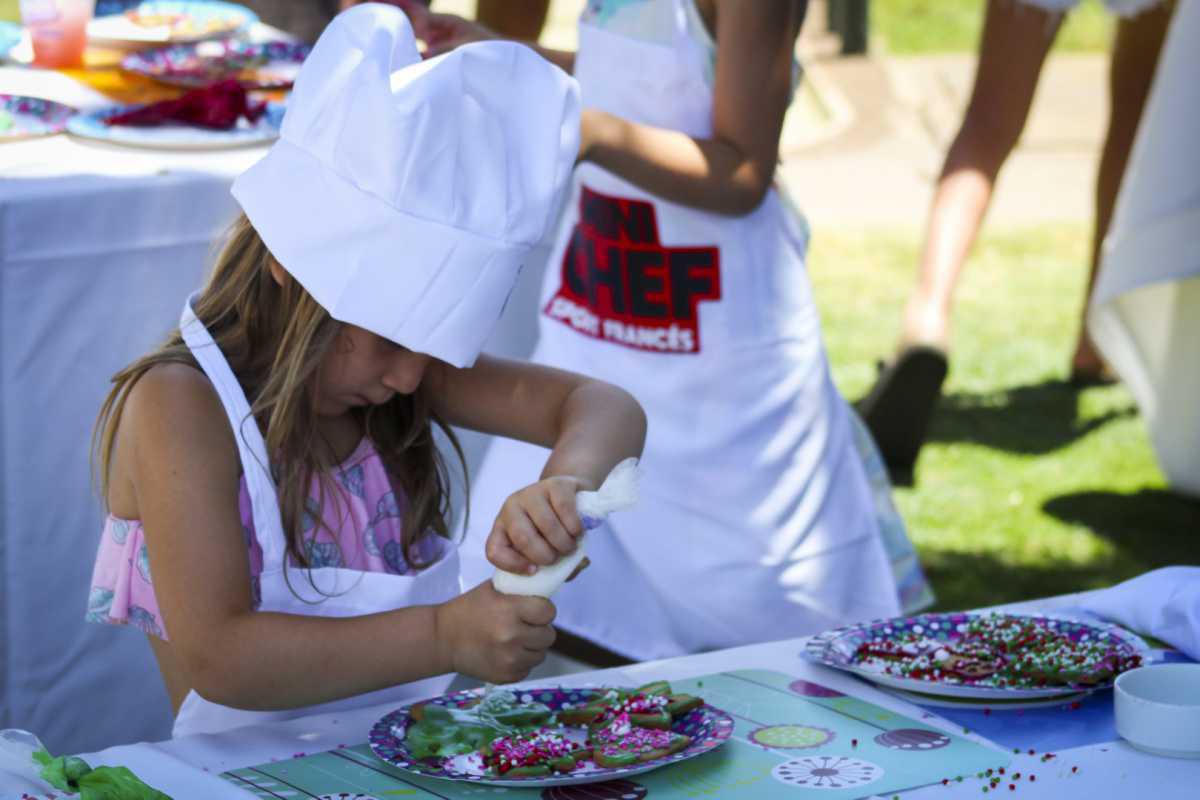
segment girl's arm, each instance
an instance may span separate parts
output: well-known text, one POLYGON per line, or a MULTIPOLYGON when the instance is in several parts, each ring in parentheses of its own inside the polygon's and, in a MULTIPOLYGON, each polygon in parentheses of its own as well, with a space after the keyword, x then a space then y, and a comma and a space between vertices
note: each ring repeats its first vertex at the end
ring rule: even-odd
POLYGON ((246 544, 238 511, 239 462, 233 433, 208 379, 186 365, 171 365, 152 369, 133 389, 123 414, 121 446, 132 448, 131 470, 138 514, 145 530, 154 588, 175 659, 184 671, 183 682, 211 701, 246 709, 292 708, 342 698, 446 672, 461 671, 502 683, 523 677, 553 640, 551 604, 497 595, 488 583, 442 606, 419 606, 349 618, 329 618, 253 611, 246 544))
POLYGON ((639 403, 624 389, 576 374, 527 363, 481 356, 473 367, 459 370, 434 361, 427 376, 436 412, 450 424, 537 444, 551 450, 539 482, 514 493, 501 509, 488 544, 488 557, 500 568, 515 572, 535 572, 535 564, 548 565, 574 550, 583 529, 575 508, 575 492, 596 489, 615 465, 626 458, 640 456, 646 435, 646 417, 639 403))
MULTIPOLYGON (((581 122, 580 161, 591 161, 655 195, 680 204, 731 215, 747 214, 760 204, 774 177, 784 115, 790 100, 794 44, 806 11, 806 0, 772 0, 766 3, 741 0, 715 0, 717 49, 712 138, 698 139, 677 131, 636 123, 597 109, 584 109, 581 122)), ((495 32, 457 16, 431 13, 411 0, 400 0, 418 36, 428 42, 430 55, 444 52, 467 42, 496 38, 495 32)), ((571 73, 575 54, 529 45, 571 73)))
POLYGON ((742 0, 717 0, 716 34, 717 48, 712 139, 696 139, 679 132, 635 123, 596 109, 584 109, 581 127, 580 160, 591 161, 665 200, 720 213, 737 215, 748 213, 760 204, 774 177, 784 115, 790 99, 794 43, 804 15, 805 3, 794 0, 749 3, 742 0))

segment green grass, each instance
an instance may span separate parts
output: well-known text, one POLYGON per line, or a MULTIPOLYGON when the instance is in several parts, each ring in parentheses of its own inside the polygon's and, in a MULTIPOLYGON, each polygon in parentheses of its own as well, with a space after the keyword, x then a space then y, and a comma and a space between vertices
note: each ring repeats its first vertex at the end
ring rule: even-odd
MULTIPOLYGON (((1121 385, 1077 390, 1063 382, 1074 341, 1084 286, 1088 228, 1081 224, 985 233, 964 273, 955 305, 953 357, 944 395, 917 467, 915 487, 896 489, 896 499, 939 596, 938 608, 968 608, 1106 586, 1164 564, 1200 563, 1200 504, 1168 492, 1129 393, 1121 385)), ((809 259, 835 379, 848 399, 863 395, 874 378, 876 360, 890 355, 899 329, 901 309, 915 274, 918 242, 914 234, 818 230, 809 259)))
MULTIPOLYGON (((977 47, 984 16, 985 0, 876 0, 870 4, 869 19, 871 34, 882 38, 889 52, 899 54, 911 54, 945 52, 973 52, 977 47)), ((1113 27, 1112 17, 1098 0, 1086 0, 1068 14, 1056 38, 1054 49, 1061 51, 1103 51, 1108 47, 1113 27)))

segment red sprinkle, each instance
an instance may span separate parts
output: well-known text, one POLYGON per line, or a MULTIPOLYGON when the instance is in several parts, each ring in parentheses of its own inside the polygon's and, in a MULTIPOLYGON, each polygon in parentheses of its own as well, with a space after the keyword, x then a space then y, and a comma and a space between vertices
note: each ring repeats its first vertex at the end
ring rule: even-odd
POLYGON ((1035 780, 1035 775, 1031 774, 1029 777, 1030 782, 1034 782, 1035 780))
POLYGON ((986 715, 990 715, 991 713, 991 709, 989 708, 985 708, 982 712, 986 715))
POLYGON ((1033 749, 1029 749, 1028 752, 1029 755, 1033 755, 1035 754, 1035 750, 1033 749))
POLYGON ((949 779, 944 778, 941 782, 942 782, 942 785, 948 785, 949 783, 949 779))
POLYGON ((852 747, 857 747, 858 742, 857 739, 852 739, 851 742, 852 747))
POLYGON ((999 770, 998 770, 1001 775, 1005 774, 1005 769, 1004 767, 1000 767, 999 770))
POLYGON ((1009 787, 1010 791, 1015 791, 1015 784, 1009 784, 1009 787))
POLYGON ((1076 773, 1078 769, 1078 767, 1076 766, 1072 766, 1071 771, 1072 773, 1076 773))
POLYGON ((1070 706, 1071 710, 1077 710, 1081 708, 1081 703, 1077 701, 1070 703, 1070 706))

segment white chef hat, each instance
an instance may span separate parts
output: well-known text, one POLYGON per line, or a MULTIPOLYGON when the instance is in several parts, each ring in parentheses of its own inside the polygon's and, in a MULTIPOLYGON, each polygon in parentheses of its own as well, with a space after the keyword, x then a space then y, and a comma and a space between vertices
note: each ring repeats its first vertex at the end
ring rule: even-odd
POLYGON ((578 150, 580 100, 577 82, 526 47, 505 41, 471 44, 422 62, 410 23, 397 7, 365 3, 340 14, 323 33, 298 76, 278 140, 265 157, 234 181, 233 194, 273 255, 335 319, 365 328, 406 347, 461 367, 473 363, 494 327, 513 288, 524 257, 552 225, 578 150))

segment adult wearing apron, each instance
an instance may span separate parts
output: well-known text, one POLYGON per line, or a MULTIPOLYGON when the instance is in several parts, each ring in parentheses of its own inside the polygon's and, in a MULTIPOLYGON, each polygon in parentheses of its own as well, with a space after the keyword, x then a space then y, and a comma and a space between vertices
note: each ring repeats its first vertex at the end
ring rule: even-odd
MULTIPOLYGON (((751 210, 734 217, 667 200, 587 159, 575 170, 573 188, 544 279, 535 362, 571 369, 624 386, 642 403, 649 420, 640 504, 587 536, 591 567, 555 596, 558 627, 626 658, 647 659, 806 634, 854 620, 891 616, 929 601, 928 590, 884 485, 872 484, 863 455, 872 447, 831 379, 804 262, 808 230, 775 186, 751 210)), ((713 139, 718 48, 693 0, 590 2, 581 19, 574 71, 583 92, 585 144, 589 112, 600 111, 642 127, 665 144, 669 130, 701 142, 713 139)), ((462 552, 468 582, 491 573, 482 556, 489 512, 503 499, 505 485, 536 475, 544 455, 537 448, 499 440, 490 447, 475 482, 470 505, 476 515, 462 552)), ((415 9, 410 11, 418 34, 444 48, 415 9)), ((755 14, 736 4, 721 4, 719 14, 755 14)), ((459 22, 459 40, 482 33, 459 22)), ((799 26, 794 17, 785 59, 799 26)), ((568 68, 571 58, 546 54, 568 68)), ((873 477, 885 481, 876 458, 873 477)))

